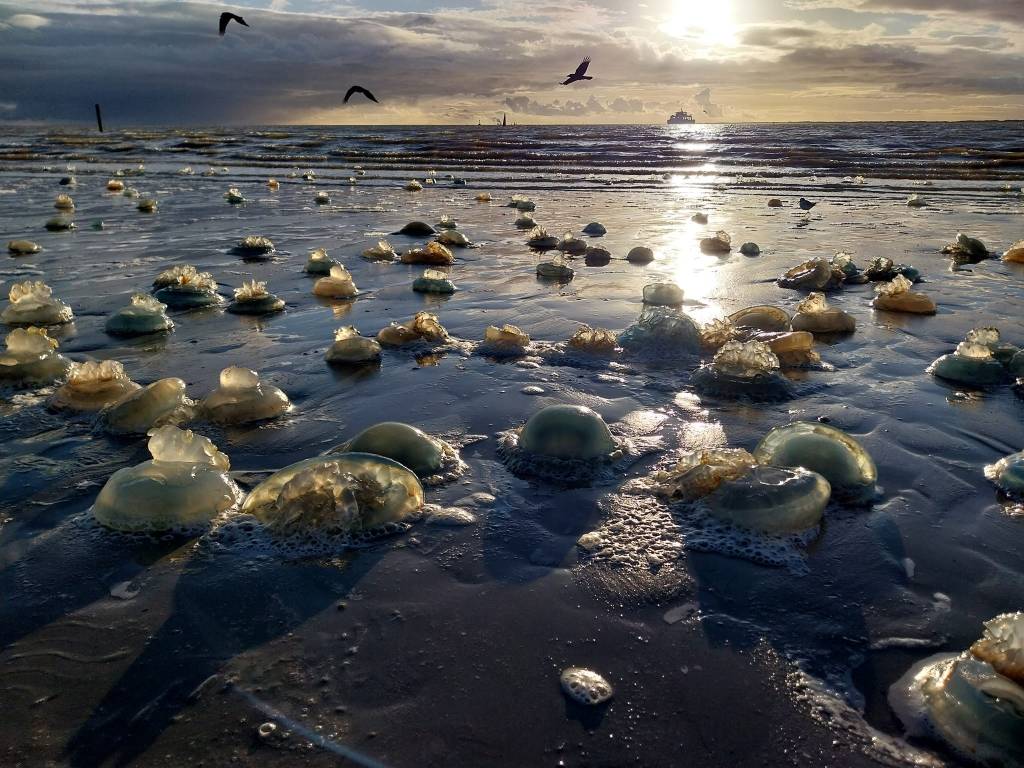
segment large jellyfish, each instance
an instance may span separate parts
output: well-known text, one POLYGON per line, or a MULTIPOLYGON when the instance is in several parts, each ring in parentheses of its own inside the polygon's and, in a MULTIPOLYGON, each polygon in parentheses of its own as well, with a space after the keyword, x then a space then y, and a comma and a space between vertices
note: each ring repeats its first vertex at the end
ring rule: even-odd
POLYGON ((54 204, 54 209, 65 211, 72 211, 76 208, 74 202, 70 195, 62 193, 57 195, 54 204))
POLYGON ((261 381, 256 371, 236 366, 231 366, 220 371, 219 387, 198 403, 197 416, 219 424, 237 425, 270 419, 288 412, 292 407, 288 397, 281 389, 261 381))
POLYGON ((137 205, 137 209, 141 212, 148 213, 156 212, 158 205, 158 201, 153 198, 146 197, 141 199, 137 205))
POLYGON ((738 479, 755 467, 758 461, 745 449, 712 448, 705 450, 686 452, 672 469, 655 472, 651 479, 654 493, 669 501, 691 502, 703 497, 716 490, 724 481, 738 479))
POLYGON ((526 243, 528 247, 537 250, 549 250, 557 248, 559 244, 558 238, 549 234, 543 227, 537 226, 532 229, 528 234, 526 243))
POLYGON ((100 412, 100 422, 108 432, 120 434, 144 434, 154 427, 169 425, 178 425, 192 418, 194 402, 186 396, 186 386, 184 381, 178 378, 164 378, 131 393, 119 401, 112 404, 100 412))
POLYGON ((787 331, 791 329, 791 318, 788 313, 778 307, 767 305, 759 305, 742 309, 732 314, 728 318, 734 326, 754 328, 762 331, 775 332, 787 331))
POLYGON ((601 416, 588 407, 576 405, 558 404, 544 407, 533 415, 522 428, 501 434, 499 446, 499 455, 513 472, 561 482, 576 482, 592 479, 610 463, 622 456, 622 451, 601 416))
POLYGON ((978 386, 993 385, 1007 383, 1010 374, 994 355, 990 343, 998 343, 998 332, 994 329, 976 329, 969 332, 965 340, 959 343, 954 353, 941 356, 932 363, 927 370, 937 377, 957 383, 978 386))
POLYGON ((413 264, 422 264, 446 266, 454 263, 454 254, 444 245, 435 241, 431 241, 421 248, 414 248, 403 253, 400 259, 402 263, 413 264))
POLYGON ((0 383, 17 387, 48 384, 65 377, 72 363, 56 351, 58 342, 48 336, 45 329, 34 327, 13 329, 5 339, 6 350, 0 354, 0 383))
POLYGON ((575 350, 591 354, 604 355, 610 355, 616 351, 618 344, 615 333, 611 330, 600 328, 594 328, 588 325, 581 325, 572 335, 567 342, 568 347, 575 350))
POLYGON ((611 259, 611 253, 607 249, 597 246, 588 246, 584 254, 584 261, 587 266, 596 267, 604 266, 608 265, 611 259))
POLYGON ((1020 240, 1010 246, 1010 248, 1005 251, 1002 257, 1002 260, 1007 262, 1024 263, 1024 240, 1020 240))
POLYGON ((485 329, 484 339, 478 350, 483 354, 498 357, 512 357, 524 355, 530 343, 530 336, 515 325, 506 324, 500 327, 488 325, 485 329))
POLYGON ((667 355, 694 354, 699 352, 701 344, 701 331, 695 322, 687 315, 670 308, 655 306, 644 308, 636 322, 619 334, 618 343, 627 352, 656 357, 667 355))
POLYGON ((741 527, 772 534, 799 532, 813 527, 819 523, 830 496, 830 486, 827 480, 815 472, 800 468, 790 469, 765 466, 756 466, 738 478, 724 481, 704 499, 711 515, 741 527))
POLYGON ((800 467, 816 472, 826 478, 837 495, 856 500, 871 498, 874 493, 877 480, 877 471, 874 461, 860 443, 839 429, 818 422, 796 422, 771 430, 759 443, 753 454, 759 463, 779 467, 800 467))
POLYGON ((872 307, 879 310, 917 314, 934 315, 936 311, 936 306, 933 300, 924 294, 911 291, 912 281, 898 273, 891 282, 881 283, 875 287, 876 296, 871 303, 872 307))
POLYGON ((581 254, 585 252, 587 248, 587 244, 585 240, 576 236, 571 232, 566 232, 558 243, 557 248, 562 251, 571 254, 581 254))
POLYGON ((628 262, 638 264, 646 264, 652 262, 655 257, 653 250, 645 246, 635 246, 627 253, 626 258, 628 262))
POLYGON ((146 294, 133 294, 129 305, 120 309, 108 318, 105 328, 106 332, 112 335, 123 336, 131 336, 162 332, 173 330, 174 324, 166 314, 167 306, 153 297, 146 294))
POLYGON ((25 325, 44 326, 64 324, 73 320, 73 313, 68 305, 52 297, 52 288, 40 281, 15 282, 10 288, 9 297, 10 304, 4 310, 0 316, 4 322, 10 325, 25 325))
POLYGON ((684 299, 684 292, 676 283, 661 282, 645 285, 643 289, 643 303, 655 306, 678 306, 682 304, 684 299))
POLYGON ((306 263, 305 270, 306 274, 319 275, 327 275, 334 266, 338 265, 337 261, 329 257, 325 249, 320 248, 311 251, 306 263))
POLYGON ((514 221, 515 228, 531 230, 537 226, 537 223, 531 213, 521 213, 514 221))
POLYGON ((1024 450, 1005 457, 990 465, 985 466, 984 471, 985 477, 995 484, 999 489, 1012 498, 1024 500, 1024 450))
POLYGON ((575 274, 574 270, 566 264, 563 258, 560 255, 549 261, 540 262, 536 268, 536 273, 538 278, 566 283, 572 280, 575 274))
POLYGON ((1020 768, 1024 763, 1024 612, 1002 614, 986 622, 983 637, 961 654, 942 653, 930 657, 911 667, 904 676, 889 689, 889 703, 909 735, 938 740, 962 756, 981 765, 1005 768, 1020 768))
POLYGON ((419 312, 409 321, 403 324, 393 322, 377 334, 377 341, 383 346, 402 346, 410 343, 422 341, 433 343, 446 343, 450 338, 445 328, 441 325, 437 316, 427 312, 419 312))
POLYGON ((372 261, 386 261, 391 262, 398 259, 398 255, 391 244, 386 240, 380 240, 376 245, 366 249, 361 254, 363 258, 372 261))
POLYGON ((349 271, 343 265, 337 264, 330 268, 329 275, 318 279, 312 289, 314 295, 324 298, 337 299, 346 299, 353 298, 358 295, 358 290, 349 271))
POLYGON ((237 508, 245 495, 228 476, 229 460, 208 438, 171 426, 163 426, 149 432, 148 448, 153 458, 136 466, 118 470, 107 481, 92 507, 93 516, 103 525, 116 530, 132 532, 159 532, 192 530, 206 526, 214 517, 237 508))
POLYGON ((48 403, 51 408, 88 412, 97 411, 140 389, 139 385, 133 382, 125 372, 122 363, 112 360, 72 363, 66 383, 56 390, 48 403))
POLYGON ((419 293, 442 294, 451 294, 456 291, 456 287, 444 271, 433 269, 426 269, 422 275, 414 280, 412 290, 419 293))
POLYGON ((795 368, 818 367, 822 365, 820 354, 813 350, 814 340, 813 334, 807 331, 771 332, 762 331, 750 332, 746 329, 739 333, 738 340, 749 341, 759 341, 767 344, 773 353, 778 357, 781 368, 795 368))
POLYGON ((873 282, 886 282, 891 281, 899 274, 914 283, 920 281, 920 273, 918 269, 912 266, 904 264, 896 264, 890 259, 883 257, 877 257, 870 262, 863 272, 866 279, 873 282))
POLYGON ((602 236, 606 234, 607 230, 605 226, 599 222, 590 222, 582 230, 583 233, 589 236, 602 236))
POLYGON ((347 326, 338 329, 335 333, 335 340, 325 353, 325 359, 328 363, 343 365, 357 365, 379 361, 382 354, 381 345, 375 340, 361 336, 356 328, 352 326, 347 326))
POLYGON ((845 275, 842 270, 832 265, 830 261, 824 258, 815 258, 790 269, 777 279, 777 283, 780 287, 799 290, 813 291, 832 290, 843 282, 845 275))
POLYGON ((729 341, 717 351, 711 363, 703 365, 692 374, 691 381, 700 394, 731 399, 745 398, 756 401, 784 400, 792 395, 791 388, 787 380, 778 373, 781 362, 766 343, 755 341, 747 342, 729 341))
POLYGON ((285 307, 285 301, 267 291, 267 283, 254 280, 247 282, 243 281, 242 286, 234 290, 234 300, 227 306, 227 311, 237 314, 254 315, 262 315, 282 311, 285 307))
POLYGON ((797 311, 792 320, 792 328, 796 331, 806 331, 819 334, 836 333, 852 333, 857 325, 853 316, 839 309, 830 307, 822 293, 813 292, 796 306, 797 311))
POLYGON ((9 252, 12 256, 19 256, 35 254, 41 252, 42 248, 36 243, 32 241, 21 239, 8 241, 7 247, 9 252))
POLYGON ((425 482, 432 484, 452 479, 461 473, 462 469, 457 449, 445 441, 434 437, 413 426, 398 422, 382 422, 367 428, 348 441, 327 451, 329 455, 353 453, 373 454, 391 459, 410 469, 425 482))
POLYGON ((732 248, 730 235, 724 231, 720 230, 714 235, 700 239, 700 246, 701 250, 707 253, 718 254, 725 254, 730 252, 732 248))
POLYGON ((412 221, 401 228, 396 234, 400 234, 413 237, 422 237, 436 234, 436 230, 430 225, 421 221, 412 221))
POLYGON ((245 237, 236 244, 233 249, 235 254, 248 259, 263 259, 268 258, 275 252, 275 246, 272 240, 264 236, 250 235, 245 237))
POLYGON ((472 242, 461 232, 454 228, 445 229, 437 236, 436 241, 446 246, 463 247, 470 247, 472 242))
POLYGON ((210 273, 198 272, 194 266, 184 265, 161 273, 153 284, 157 289, 154 294, 156 298, 172 309, 187 309, 219 304, 222 300, 217 291, 217 284, 210 273))
POLYGON ((969 263, 977 263, 990 257, 990 253, 982 241, 962 233, 958 233, 954 242, 947 245, 942 249, 943 253, 951 256, 954 262, 958 264, 969 263))
POLYGON ((437 229, 457 229, 458 225, 456 220, 450 214, 443 214, 440 218, 437 224, 437 229))
POLYGON ((44 226, 47 231, 56 232, 65 232, 74 230, 77 228, 75 223, 68 218, 62 216, 58 216, 50 219, 46 222, 44 226))

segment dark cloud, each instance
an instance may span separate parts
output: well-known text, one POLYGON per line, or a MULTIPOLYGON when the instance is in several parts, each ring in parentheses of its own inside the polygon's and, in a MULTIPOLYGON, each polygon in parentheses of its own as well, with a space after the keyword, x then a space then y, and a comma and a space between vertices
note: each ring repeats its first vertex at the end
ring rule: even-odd
POLYGON ((643 100, 618 97, 605 104, 592 95, 586 102, 570 100, 563 101, 556 99, 549 103, 535 101, 525 96, 506 97, 504 104, 512 111, 521 114, 544 116, 554 116, 577 117, 592 116, 610 113, 618 113, 637 114, 645 111, 643 100))
POLYGON ((745 28, 740 40, 746 45, 772 48, 795 47, 818 36, 818 32, 810 28, 795 26, 756 25, 745 28))
POLYGON ((975 21, 990 20, 1024 25, 1024 0, 789 0, 788 4, 793 7, 808 9, 833 8, 878 13, 905 13, 931 16, 937 14, 951 14, 962 15, 975 21))

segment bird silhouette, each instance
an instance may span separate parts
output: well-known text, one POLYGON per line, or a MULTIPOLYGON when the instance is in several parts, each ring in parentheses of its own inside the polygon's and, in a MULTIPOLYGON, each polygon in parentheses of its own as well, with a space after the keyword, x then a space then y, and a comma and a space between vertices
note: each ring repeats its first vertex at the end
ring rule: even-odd
POLYGON ((583 60, 577 68, 574 73, 567 75, 567 79, 560 84, 567 85, 578 81, 587 80, 592 80, 593 78, 585 75, 586 72, 590 63, 590 58, 588 57, 583 59, 583 60))
POLYGON ((241 16, 228 12, 224 12, 220 15, 219 26, 219 32, 220 36, 223 36, 230 21, 234 20, 239 24, 247 27, 249 26, 245 20, 241 16))
POLYGON ((343 103, 348 103, 353 94, 358 93, 364 94, 366 98, 378 104, 379 102, 376 97, 367 89, 357 85, 354 85, 349 88, 344 97, 343 103))
POLYGON ((810 211, 818 202, 812 202, 802 197, 799 200, 799 206, 802 210, 806 211, 810 211))

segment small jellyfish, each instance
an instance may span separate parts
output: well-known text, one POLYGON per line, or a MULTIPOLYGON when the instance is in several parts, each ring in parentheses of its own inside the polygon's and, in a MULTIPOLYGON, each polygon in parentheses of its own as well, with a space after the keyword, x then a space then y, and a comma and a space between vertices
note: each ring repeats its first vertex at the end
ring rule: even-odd
POLYGON ((728 318, 734 326, 754 328, 762 331, 779 332, 790 330, 792 320, 788 313, 780 308, 769 305, 759 305, 742 309, 732 314, 728 318))
POLYGON ((745 256, 751 257, 760 256, 761 250, 758 244, 751 241, 743 243, 740 247, 740 253, 745 256))
POLYGON ((393 323, 379 332, 376 339, 383 346, 402 346, 406 344, 423 341, 431 343, 446 343, 450 338, 445 328, 441 325, 437 316, 427 312, 419 312, 409 321, 403 324, 393 323))
POLYGON ((1020 240, 1013 244, 1004 253, 1002 257, 1002 261, 1017 263, 1024 263, 1024 240, 1020 240))
POLYGON ((329 257, 325 249, 320 249, 312 250, 306 262, 305 271, 307 274, 318 275, 325 275, 329 274, 332 267, 339 264, 337 261, 329 257))
POLYGON ((325 359, 329 364, 350 365, 358 365, 380 361, 382 353, 381 345, 375 340, 360 336, 357 329, 352 326, 339 328, 335 333, 335 340, 325 353, 325 359))
POLYGON ((280 183, 276 179, 270 178, 272 179, 268 179, 267 184, 268 189, 272 191, 277 191, 280 187, 280 183))
POLYGON ((443 214, 439 220, 437 226, 438 229, 457 229, 457 222, 450 214, 443 214))
POLYGON ((705 225, 708 223, 708 215, 702 212, 696 212, 691 217, 691 221, 698 224, 705 225))
POLYGON ((389 458, 410 469, 421 479, 436 478, 458 470, 460 461, 457 450, 445 441, 434 437, 413 426, 398 422, 382 422, 365 429, 350 440, 327 451, 327 455, 354 453, 372 454, 389 458))
POLYGON ((183 380, 174 377, 161 379, 141 389, 135 390, 119 401, 112 404, 100 412, 100 422, 107 431, 117 434, 144 434, 154 427, 168 425, 178 425, 192 418, 194 402, 186 396, 186 386, 183 380))
POLYGON ((410 180, 404 187, 405 191, 416 192, 423 190, 423 185, 419 181, 415 180, 410 180))
POLYGON ((343 266, 338 263, 331 267, 328 275, 317 280, 314 285, 312 291, 314 295, 324 298, 335 299, 349 299, 358 296, 358 290, 349 271, 343 266))
POLYGON ((537 250, 549 250, 557 248, 559 244, 559 238, 549 235, 543 227, 538 226, 532 229, 529 233, 526 243, 528 247, 537 250))
POLYGON ((401 254, 401 262, 408 264, 423 264, 445 266, 454 264, 454 255, 446 246, 436 241, 428 242, 425 247, 411 249, 401 254))
POLYGON ((933 300, 924 294, 911 291, 912 281, 898 273, 891 282, 876 285, 874 290, 876 294, 870 305, 874 308, 880 310, 917 314, 934 315, 937 309, 933 300))
POLYGON ((604 236, 607 232, 606 227, 599 222, 590 222, 582 230, 583 233, 589 236, 604 236))
POLYGON ((993 464, 984 466, 985 477, 996 485, 1002 492, 1015 499, 1024 499, 1024 450, 1002 458, 993 464))
POLYGON ((275 246, 272 240, 263 236, 251 235, 245 237, 236 244, 233 249, 234 253, 244 258, 255 259, 269 258, 275 251, 275 246))
POLYGON ((716 350, 729 341, 737 338, 738 330, 728 318, 721 318, 712 320, 700 327, 701 345, 707 349, 716 350))
POLYGON ((132 336, 169 331, 175 326, 166 313, 167 306, 153 297, 146 294, 133 294, 129 305, 120 309, 108 318, 105 329, 108 334, 116 336, 132 336))
POLYGON ((587 246, 586 241, 581 238, 576 237, 572 232, 566 232, 563 237, 559 242, 557 248, 562 251, 571 254, 580 254, 585 253, 587 246))
POLYGON ((802 368, 821 366, 821 359, 819 354, 813 350, 814 340, 813 334, 806 331, 787 331, 777 332, 755 331, 751 333, 748 328, 748 332, 741 334, 741 340, 750 341, 758 341, 766 343, 779 360, 781 368, 802 368))
POLYGON ((232 187, 225 192, 224 197, 227 202, 231 204, 241 204, 247 201, 239 189, 232 187))
POLYGON ((42 248, 36 243, 32 241, 21 239, 9 241, 7 245, 8 251, 12 256, 19 256, 35 254, 41 252, 42 248))
POLYGON ((36 327, 14 329, 5 338, 6 351, 0 353, 0 384, 18 387, 48 384, 63 378, 67 373, 72 363, 57 352, 58 342, 48 336, 45 329, 36 327))
POLYGON ((500 327, 494 326, 486 326, 483 342, 480 347, 480 352, 484 354, 498 357, 505 356, 520 356, 525 354, 530 342, 530 336, 515 325, 506 324, 500 327))
POLYGON ((706 253, 719 254, 729 253, 732 248, 730 235, 724 231, 719 230, 714 236, 702 238, 700 241, 700 247, 702 251, 706 253))
POLYGON ((328 205, 331 201, 330 195, 325 191, 318 191, 315 195, 314 200, 317 205, 328 205))
POLYGON ((844 280, 845 276, 842 270, 834 268, 828 259, 816 258, 807 261, 790 269, 777 279, 777 283, 780 287, 798 290, 814 291, 829 290, 838 286, 844 280))
POLYGON ((869 262, 863 273, 866 279, 873 282, 885 282, 892 281, 897 275, 901 275, 912 282, 919 282, 921 273, 913 266, 902 264, 896 264, 890 259, 883 257, 878 257, 869 262))
POLYGON ((115 179, 110 179, 106 184, 106 190, 113 192, 119 192, 123 191, 125 187, 124 183, 119 180, 115 179))
POLYGON ((710 514, 740 527, 772 534, 799 532, 814 527, 820 522, 830 497, 830 483, 818 473, 801 468, 791 469, 766 466, 755 466, 740 477, 724 481, 704 499, 710 514))
POLYGON ((855 330, 856 322, 853 316, 839 309, 830 307, 822 293, 813 292, 796 306, 797 310, 792 320, 792 328, 796 331, 807 331, 813 334, 844 333, 851 333, 855 330))
POLYGON ((520 229, 532 229, 538 225, 532 215, 528 213, 521 213, 514 221, 515 226, 520 229))
POLYGON ((507 205, 520 211, 531 212, 536 209, 535 203, 525 195, 517 194, 512 196, 509 203, 507 205))
POLYGON ((58 410, 67 410, 85 412, 98 411, 107 406, 140 389, 139 385, 131 381, 120 362, 112 360, 103 360, 71 364, 66 383, 57 389, 48 402, 49 407, 58 410))
POLYGON ((215 423, 230 425, 238 425, 271 419, 289 412, 292 407, 288 397, 280 388, 262 382, 254 370, 233 366, 221 370, 218 388, 198 403, 197 416, 215 423))
POLYGON ((691 502, 706 496, 718 488, 723 482, 740 478, 756 466, 757 460, 745 449, 712 448, 684 453, 676 465, 669 469, 655 472, 650 479, 650 485, 656 494, 668 501, 691 502))
POLYGON ((160 274, 154 284, 157 289, 154 294, 157 299, 172 309, 187 309, 218 304, 223 301, 217 292, 217 284, 210 273, 199 272, 191 264, 175 267, 160 274))
POLYGON ((695 354, 701 349, 701 332, 695 321, 687 315, 671 308, 654 306, 644 307, 636 322, 619 334, 618 344, 629 353, 659 357, 664 355, 695 354))
POLYGON ((596 355, 610 355, 616 351, 618 344, 615 333, 611 330, 600 328, 593 328, 588 325, 581 325, 572 335, 567 342, 568 347, 574 350, 596 355))
POLYGON ((772 198, 767 201, 767 206, 771 208, 779 208, 783 207, 783 203, 780 199, 776 198, 772 198))
POLYGON ((74 202, 70 195, 64 194, 62 193, 57 196, 54 203, 54 208, 63 211, 72 211, 76 208, 74 202))
POLYGON ((959 343, 954 353, 944 355, 934 361, 927 370, 937 377, 957 383, 978 386, 1005 384, 1009 379, 1009 374, 1002 364, 994 357, 990 346, 984 343, 985 339, 972 331, 964 341, 959 343))
POLYGON ((394 261, 399 257, 391 244, 386 240, 380 240, 376 245, 366 249, 361 254, 363 258, 372 261, 394 261))
POLYGON ((781 363, 766 343, 756 341, 744 342, 727 341, 715 354, 710 364, 704 364, 691 375, 691 382, 700 394, 731 399, 742 398, 757 401, 785 400, 792 395, 790 384, 778 372, 781 363))
POLYGON ((590 669, 575 667, 570 667, 561 672, 560 681, 563 692, 569 697, 578 703, 588 706, 596 706, 604 703, 613 697, 613 687, 607 680, 598 673, 590 669))
POLYGON ((906 205, 909 207, 918 208, 927 206, 927 201, 918 194, 916 192, 910 196, 906 202, 906 205))
POLYGON ((60 217, 55 217, 48 220, 44 226, 47 231, 56 232, 64 232, 76 229, 76 224, 68 218, 60 217))
POLYGON ((605 266, 611 261, 611 254, 607 249, 596 246, 588 246, 584 254, 584 259, 587 266, 596 267, 605 266))
POLYGON ((43 326, 58 325, 70 322, 73 318, 73 312, 68 305, 52 297, 52 288, 40 281, 13 282, 9 292, 9 304, 0 315, 0 319, 10 325, 28 325, 43 326))
POLYGON ((814 422, 796 422, 771 430, 760 442, 753 454, 759 463, 779 467, 800 467, 816 472, 826 478, 836 494, 849 499, 865 499, 873 495, 877 478, 877 471, 874 461, 860 443, 841 430, 825 424, 814 422))
POLYGON ((661 282, 645 285, 643 289, 643 303, 656 306, 678 306, 682 304, 684 299, 684 294, 682 289, 674 283, 661 282))
POLYGON ((490 194, 486 192, 481 192, 476 195, 475 200, 482 203, 485 202, 491 202, 492 198, 490 194))
POLYGON ((142 198, 137 205, 137 209, 141 212, 146 213, 152 213, 156 211, 158 207, 158 201, 152 198, 142 198))
POLYGON ((568 282, 572 280, 575 274, 574 270, 566 264, 560 256, 556 256, 555 258, 549 261, 540 262, 536 268, 536 273, 538 278, 563 282, 568 282))
POLYGON ((457 289, 446 273, 440 270, 432 269, 426 269, 422 275, 414 280, 412 290, 419 293, 446 294, 453 294, 457 289))
POLYGON ((234 300, 227 306, 227 311, 235 314, 256 315, 262 315, 282 311, 285 307, 285 302, 268 291, 266 282, 258 281, 254 279, 248 282, 243 281, 242 286, 234 290, 234 300))
POLYGON ((124 197, 133 199, 135 198, 139 198, 140 194, 138 190, 132 187, 126 187, 122 193, 124 197))
POLYGON ((942 249, 942 253, 950 255, 956 264, 977 263, 990 257, 990 253, 982 241, 968 236, 963 233, 958 233, 955 241, 947 245, 942 249))
POLYGON ((653 250, 645 246, 634 246, 627 254, 626 258, 628 262, 636 264, 646 264, 652 262, 655 257, 653 250))
POLYGON ((454 228, 450 228, 442 231, 437 238, 437 242, 447 246, 462 247, 470 247, 471 243, 467 237, 461 232, 454 228))
POLYGON ((120 469, 109 478, 97 497, 91 511, 96 520, 106 527, 121 531, 154 533, 195 529, 206 526, 217 516, 237 509, 245 495, 228 476, 229 460, 208 438, 173 426, 163 426, 149 432, 148 448, 153 458, 133 467, 120 469))

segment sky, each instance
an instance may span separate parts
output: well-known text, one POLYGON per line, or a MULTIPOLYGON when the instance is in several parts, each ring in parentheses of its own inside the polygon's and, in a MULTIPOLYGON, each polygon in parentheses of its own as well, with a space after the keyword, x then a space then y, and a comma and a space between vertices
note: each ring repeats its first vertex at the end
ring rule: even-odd
POLYGON ((0 0, 0 122, 90 122, 93 102, 102 103, 107 123, 118 125, 347 124, 474 124, 502 118, 519 123, 664 123, 670 113, 685 108, 703 122, 788 121, 1024 119, 1024 0, 536 0, 247 0, 230 5, 169 0, 0 0), (593 80, 562 87, 559 82, 588 55, 593 80), (346 106, 342 98, 351 83, 368 87, 382 101, 379 106, 355 96, 346 106), (242 14, 250 27, 231 25, 223 38, 216 33, 221 10, 242 14))

